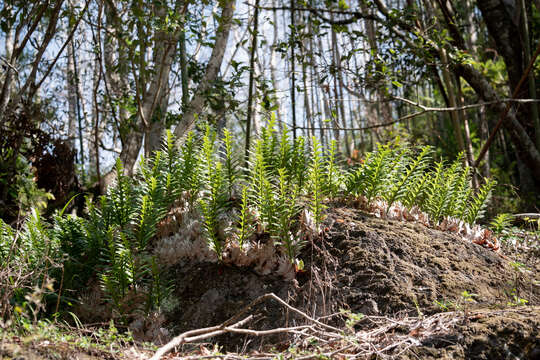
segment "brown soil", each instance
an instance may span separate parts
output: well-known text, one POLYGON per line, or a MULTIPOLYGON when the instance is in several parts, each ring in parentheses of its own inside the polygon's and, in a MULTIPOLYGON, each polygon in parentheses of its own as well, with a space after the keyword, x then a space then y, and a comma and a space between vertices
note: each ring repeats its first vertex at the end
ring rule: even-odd
POLYGON ((402 359, 526 359, 535 360, 540 359, 540 307, 535 307, 522 307, 496 311, 484 310, 477 312, 474 316, 468 317, 458 326, 447 334, 428 337, 422 340, 422 346, 412 347, 398 357, 402 359))
MULTIPOLYGON (((178 265, 169 274, 175 282, 175 296, 180 303, 168 317, 168 324, 175 334, 192 329, 215 325, 231 317, 249 302, 266 293, 273 292, 286 301, 314 316, 324 316, 346 309, 368 315, 395 317, 427 315, 442 311, 435 301, 448 304, 450 310, 490 312, 488 317, 467 321, 445 333, 423 340, 422 344, 398 356, 406 358, 452 358, 505 359, 514 356, 533 359, 540 347, 538 329, 540 325, 539 308, 530 305, 540 305, 540 274, 534 269, 529 272, 520 272, 510 265, 510 259, 466 241, 454 235, 427 228, 418 224, 378 219, 349 208, 335 208, 328 211, 324 240, 319 240, 307 246, 301 257, 306 263, 306 272, 297 274, 297 280, 287 282, 276 276, 261 276, 248 269, 221 266, 213 263, 178 265), (529 306, 505 310, 514 288, 517 296, 528 301, 529 306), (462 295, 463 291, 474 294, 469 302, 462 295)), ((301 321, 275 303, 264 303, 254 310, 261 317, 249 327, 265 329, 295 324, 301 321)), ((236 335, 218 337, 215 341, 230 351, 240 350, 248 344, 252 348, 267 344, 279 347, 280 341, 287 345, 289 341, 286 337, 262 338, 255 339, 236 335)), ((356 328, 369 327, 369 323, 361 322, 356 328)))

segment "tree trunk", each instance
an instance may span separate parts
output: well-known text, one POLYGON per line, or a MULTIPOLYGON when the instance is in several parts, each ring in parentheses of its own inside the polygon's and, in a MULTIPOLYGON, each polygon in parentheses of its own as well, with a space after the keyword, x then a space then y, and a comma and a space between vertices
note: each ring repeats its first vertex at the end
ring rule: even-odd
MULTIPOLYGON (((500 0, 477 0, 477 5, 481 12, 489 33, 494 39, 498 53, 502 55, 506 65, 511 93, 515 90, 525 70, 525 49, 523 41, 518 41, 520 34, 519 14, 520 10, 519 3, 515 2, 510 3, 500 0)), ((510 134, 517 152, 518 166, 522 188, 525 193, 540 193, 540 154, 535 142, 535 125, 530 113, 531 107, 527 106, 520 106, 516 112, 510 111, 504 124, 510 134), (526 181, 529 179, 537 179, 532 182, 526 181)), ((516 98, 525 98, 530 96, 527 84, 523 84, 516 98)), ((468 73, 467 81, 476 81, 476 75, 470 66, 465 66, 464 73, 468 73)), ((471 84, 475 90, 484 84, 480 82, 476 87, 471 84)), ((505 105, 501 104, 497 108, 504 109, 505 105)), ((496 94, 493 94, 492 98, 496 98, 496 94)))
POLYGON ((217 78, 223 59, 230 31, 234 9, 235 0, 224 0, 222 3, 222 13, 220 17, 218 29, 216 31, 216 40, 206 68, 205 73, 194 94, 180 122, 175 129, 174 133, 180 143, 183 137, 194 127, 196 118, 203 110, 206 98, 206 92, 211 88, 212 84, 217 78))
POLYGON ((68 134, 69 142, 73 150, 76 148, 77 114, 77 96, 78 92, 77 87, 77 83, 75 79, 76 74, 75 73, 74 59, 73 48, 71 45, 68 45, 67 61, 66 76, 66 88, 68 100, 68 134))
POLYGON ((245 163, 246 169, 248 164, 250 147, 250 141, 252 120, 253 108, 253 102, 254 96, 253 91, 254 85, 255 63, 256 50, 257 44, 258 28, 259 0, 255 0, 255 5, 253 19, 254 17, 254 25, 252 31, 252 40, 250 50, 250 68, 248 90, 248 95, 247 116, 246 123, 245 146, 245 163))
MULTIPOLYGON (((510 111, 507 116, 504 124, 509 133, 516 148, 519 153, 519 158, 526 163, 527 167, 536 178, 540 180, 540 155, 534 143, 531 139, 526 130, 519 121, 515 111, 510 111)), ((499 99, 496 93, 484 76, 471 66, 458 63, 455 67, 456 72, 465 79, 480 97, 486 101, 498 101, 499 99)), ((504 103, 499 102, 493 106, 500 113, 504 112, 506 107, 504 103)))

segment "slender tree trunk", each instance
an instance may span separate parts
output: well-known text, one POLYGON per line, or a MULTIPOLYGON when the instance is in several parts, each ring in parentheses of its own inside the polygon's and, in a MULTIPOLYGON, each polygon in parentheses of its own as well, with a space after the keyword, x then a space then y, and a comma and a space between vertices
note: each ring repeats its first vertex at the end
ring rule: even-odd
MULTIPOLYGON (((6 30, 5 47, 5 58, 7 62, 5 67, 4 76, 0 78, 3 80, 2 93, 0 100, 0 107, 1 111, 0 116, 0 123, 3 115, 11 96, 11 92, 14 84, 14 78, 13 73, 17 63, 14 54, 14 50, 15 44, 13 31, 11 27, 6 30)), ((10 12, 10 7, 6 3, 6 10, 10 12)), ((9 22, 7 22, 8 26, 9 26, 9 22)))
MULTIPOLYGON (((307 34, 302 34, 302 45, 300 50, 301 54, 302 81, 304 90, 304 97, 303 101, 305 126, 306 127, 305 132, 308 138, 308 142, 311 142, 311 138, 315 135, 313 128, 313 113, 310 102, 310 96, 311 90, 308 86, 309 80, 307 70, 308 59, 314 55, 307 52, 308 46, 307 34)), ((309 27, 305 20, 304 16, 301 16, 300 18, 302 22, 301 26, 305 29, 305 32, 309 27)))
MULTIPOLYGON (((531 59, 531 55, 528 20, 527 13, 527 8, 525 4, 525 0, 519 0, 520 5, 521 9, 521 26, 522 38, 524 54, 524 58, 525 64, 529 63, 531 59)), ((530 110, 532 121, 534 125, 536 142, 536 147, 540 152, 540 121, 538 108, 537 103, 530 103, 530 110)), ((535 80, 534 71, 531 71, 528 76, 529 96, 530 98, 535 99, 537 98, 537 94, 535 80)))
MULTIPOLYGON (((277 20, 278 22, 277 13, 275 9, 273 12, 273 38, 271 47, 270 70, 271 80, 273 89, 276 94, 277 109, 276 111, 278 126, 281 132, 283 132, 283 128, 284 118, 281 113, 281 97, 277 94, 276 90, 278 86, 276 71, 277 57, 278 35, 279 37, 278 25, 277 20)), ((272 0, 272 6, 275 7, 276 5, 276 0, 272 0)))
MULTIPOLYGON (((482 143, 486 142, 489 136, 489 130, 485 105, 480 108, 479 114, 480 132, 480 136, 482 143)), ((490 177, 490 159, 489 148, 486 153, 484 162, 482 168, 482 176, 486 177, 490 177)))
MULTIPOLYGON (((316 61, 315 54, 313 37, 309 37, 310 49, 310 53, 313 55, 310 59, 310 63, 312 71, 312 79, 316 82, 317 86, 313 88, 317 98, 317 105, 318 109, 320 133, 321 141, 328 143, 327 135, 326 135, 324 119, 330 119, 329 107, 325 98, 324 90, 321 86, 321 81, 319 73, 319 69, 316 61)), ((311 30, 311 21, 310 23, 310 32, 311 30)))
POLYGON ((292 121, 293 135, 293 139, 296 140, 296 129, 297 125, 296 120, 296 96, 295 92, 296 82, 295 65, 296 61, 295 57, 296 37, 295 12, 295 0, 290 0, 290 4, 291 32, 290 38, 291 54, 291 58, 289 59, 291 66, 291 101, 292 121))
POLYGON ((68 102, 68 136, 71 147, 75 150, 76 148, 77 126, 77 95, 78 97, 77 83, 75 79, 76 74, 75 73, 73 46, 69 45, 68 48, 67 57, 66 78, 67 82, 66 87, 68 102))
MULTIPOLYGON (((336 114, 339 112, 341 120, 341 125, 343 128, 347 128, 347 123, 344 105, 343 101, 343 97, 342 90, 344 86, 343 79, 341 72, 341 58, 338 47, 337 35, 334 29, 332 27, 331 34, 331 44, 333 60, 334 69, 335 71, 334 78, 336 114)), ((348 133, 345 129, 344 131, 344 135, 346 151, 347 156, 350 157, 351 153, 351 148, 348 133)), ((333 14, 332 17, 333 20, 333 14)))
POLYGON ((246 126, 245 149, 245 162, 246 168, 249 157, 251 128, 253 106, 253 100, 254 96, 253 91, 254 84, 255 62, 255 57, 257 45, 258 27, 259 4, 259 0, 255 0, 254 16, 254 25, 252 31, 252 41, 250 49, 250 69, 248 91, 248 98, 247 113, 246 126))
POLYGON ((182 109, 184 110, 188 106, 189 96, 189 77, 187 69, 187 62, 186 39, 185 33, 186 31, 186 21, 185 16, 182 18, 179 39, 179 44, 180 66, 181 75, 182 91, 182 109))
POLYGON ((212 50, 206 69, 205 73, 202 79, 194 93, 180 123, 175 129, 174 132, 180 142, 182 137, 190 131, 194 126, 196 118, 202 111, 205 103, 207 90, 211 87, 213 82, 217 79, 218 73, 222 63, 230 31, 234 9, 235 0, 224 0, 222 3, 222 13, 220 17, 219 24, 216 34, 215 44, 212 50))

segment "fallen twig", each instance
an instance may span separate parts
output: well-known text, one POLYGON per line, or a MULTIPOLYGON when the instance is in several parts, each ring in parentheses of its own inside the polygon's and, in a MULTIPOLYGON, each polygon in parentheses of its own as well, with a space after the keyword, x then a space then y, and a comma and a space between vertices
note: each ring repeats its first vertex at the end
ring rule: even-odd
POLYGON ((273 293, 268 293, 257 298, 250 303, 234 316, 221 324, 216 326, 193 330, 182 333, 176 337, 159 349, 150 360, 157 360, 176 347, 182 344, 201 340, 226 333, 240 333, 255 336, 260 336, 279 333, 294 332, 301 330, 313 328, 313 325, 307 325, 258 331, 249 329, 239 328, 252 320, 254 315, 250 315, 243 319, 238 320, 256 305, 268 299, 273 299, 290 310, 300 315, 312 323, 320 326, 329 330, 340 332, 341 330, 323 323, 311 317, 300 310, 290 305, 273 293))

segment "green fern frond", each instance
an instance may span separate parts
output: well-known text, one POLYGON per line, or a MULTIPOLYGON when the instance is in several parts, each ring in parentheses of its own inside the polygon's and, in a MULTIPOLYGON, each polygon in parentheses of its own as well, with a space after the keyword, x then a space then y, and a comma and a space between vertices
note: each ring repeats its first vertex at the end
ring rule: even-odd
POLYGON ((189 132, 181 150, 182 157, 181 166, 181 170, 179 173, 179 178, 177 182, 182 190, 188 191, 190 194, 191 206, 200 190, 201 185, 200 168, 201 166, 198 154, 200 149, 199 148, 193 132, 189 132))
POLYGON ((293 264, 304 243, 294 238, 291 232, 295 225, 298 212, 297 197, 298 199, 298 188, 290 183, 285 168, 280 168, 278 171, 279 174, 278 189, 274 207, 276 224, 273 228, 273 236, 277 241, 278 244, 283 246, 287 255, 293 264))
POLYGON ((279 145, 279 158, 278 160, 279 168, 283 168, 287 170, 289 176, 293 173, 289 170, 291 170, 291 166, 293 147, 290 141, 289 131, 287 127, 284 127, 280 140, 279 145))
POLYGON ((240 174, 239 165, 239 159, 235 156, 234 152, 232 136, 231 132, 227 129, 224 129, 224 135, 223 139, 224 147, 223 152, 224 164, 225 176, 227 184, 228 193, 228 197, 230 200, 233 196, 233 189, 238 179, 240 174))
POLYGON ((208 242, 210 247, 217 255, 219 259, 221 259, 224 239, 219 239, 219 222, 218 217, 223 212, 227 205, 228 200, 226 197, 226 183, 221 162, 213 162, 213 171, 207 174, 203 181, 205 190, 203 192, 199 200, 204 220, 204 226, 206 231, 208 242))
POLYGON ((388 189, 383 196, 387 203, 387 213, 394 202, 398 201, 403 203, 406 206, 408 206, 407 202, 411 203, 419 197, 423 182, 422 179, 425 171, 429 166, 431 159, 431 155, 433 151, 430 146, 423 146, 416 158, 412 158, 408 153, 403 157, 395 178, 390 180, 388 189))
POLYGON ((343 177, 341 169, 337 166, 337 142, 334 140, 332 140, 326 154, 325 167, 324 185, 323 186, 324 192, 328 194, 332 198, 336 197, 340 189, 343 182, 343 177))
POLYGON ((277 137, 275 126, 275 115, 272 115, 268 121, 265 127, 261 129, 260 141, 262 142, 262 151, 264 158, 264 160, 267 165, 267 169, 272 175, 277 177, 277 171, 279 162, 279 158, 278 149, 279 143, 277 137))
POLYGON ((309 184, 308 188, 310 197, 310 208, 314 216, 314 217, 316 227, 318 230, 323 220, 323 212, 326 206, 323 204, 324 194, 323 186, 325 181, 323 172, 324 166, 324 162, 320 144, 317 138, 313 137, 312 140, 311 161, 308 173, 309 184))
POLYGON ((241 194, 241 199, 239 217, 239 224, 237 230, 237 238, 240 248, 243 248, 245 241, 252 235, 254 231, 253 226, 253 219, 249 209, 249 197, 248 190, 247 186, 243 186, 241 194))
POLYGON ((496 235, 500 235, 502 234, 509 229, 512 223, 513 217, 511 214, 505 213, 501 213, 496 216, 489 224, 489 225, 492 230, 496 235))
POLYGON ((291 180, 299 189, 303 189, 306 181, 308 166, 308 160, 306 155, 305 138, 301 136, 296 138, 293 144, 293 150, 291 156, 290 167, 289 172, 292 176, 291 180))
POLYGON ((376 151, 374 152, 372 156, 367 157, 361 169, 362 173, 359 178, 364 183, 356 187, 362 190, 369 204, 376 196, 381 196, 384 191, 385 185, 385 181, 387 178, 389 172, 393 170, 392 164, 395 159, 394 152, 394 148, 392 144, 381 145, 379 144, 376 151))
POLYGON ((452 210, 450 215, 459 219, 464 219, 464 215, 467 209, 467 201, 470 196, 472 189, 470 183, 471 181, 470 168, 466 166, 464 166, 460 174, 453 186, 454 191, 453 198, 452 210))
POLYGON ((468 201, 467 209, 464 220, 469 224, 472 225, 480 218, 482 217, 486 206, 492 191, 496 184, 496 181, 493 179, 484 179, 485 183, 480 187, 476 194, 470 197, 468 201))

